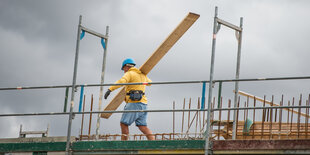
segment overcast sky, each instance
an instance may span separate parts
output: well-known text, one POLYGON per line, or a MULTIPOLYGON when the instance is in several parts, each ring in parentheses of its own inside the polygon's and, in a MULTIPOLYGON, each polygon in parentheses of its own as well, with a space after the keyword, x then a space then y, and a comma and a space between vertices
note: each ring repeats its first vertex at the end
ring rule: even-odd
MULTIPOLYGON (((0 87, 34 86, 51 85, 68 85, 72 83, 78 21, 79 15, 83 16, 82 25, 105 35, 106 26, 110 26, 105 79, 105 83, 113 83, 124 74, 120 69, 123 60, 130 57, 135 59, 139 67, 189 12, 200 14, 200 18, 194 24, 148 75, 154 82, 169 81, 209 80, 214 10, 215 6, 219 7, 219 18, 239 26, 241 16, 243 19, 243 35, 240 78, 308 76, 310 62, 309 58, 310 22, 309 18, 310 10, 310 2, 305 0, 290 1, 280 0, 271 1, 267 0, 230 1, 218 0, 214 1, 198 0, 189 1, 183 0, 105 0, 91 1, 71 0, 65 1, 57 0, 51 1, 43 0, 0 0, 0 87)), ((42 89, 40 90, 12 90, 0 92, 0 113, 4 114, 19 113, 49 112, 63 112, 65 89, 42 89)), ((182 108, 184 97, 188 105, 190 97, 195 107, 201 94, 202 84, 186 84, 184 85, 154 85, 148 88, 146 93, 149 99, 149 109, 171 109, 174 100, 178 109, 182 108)), ((0 137, 7 138, 18 137, 19 125, 23 124, 24 130, 45 130, 50 123, 50 136, 66 136, 67 130, 68 116, 44 116, 34 117, 0 117, 0 137)), ((80 43, 77 84, 89 84, 100 83, 101 68, 103 51, 99 38, 86 34, 84 38, 80 43)), ((309 93, 309 80, 298 81, 246 82, 240 83, 240 90, 262 97, 266 95, 269 101, 274 94, 276 102, 280 102, 281 94, 285 94, 285 100, 289 100, 302 94, 304 101, 309 93)), ((236 70, 237 42, 234 31, 223 26, 217 36, 214 79, 234 79, 236 70)), ((165 133, 172 132, 172 114, 162 114, 150 113, 148 117, 149 127, 156 133, 165 133)), ((119 124, 120 114, 113 114, 109 120, 101 119, 100 134, 115 134, 120 133, 119 124)), ((90 108, 90 96, 94 93, 94 109, 98 111, 99 88, 85 88, 87 112, 90 108)), ((224 106, 227 106, 227 100, 233 98, 234 83, 223 83, 224 106)), ((81 116, 76 116, 73 122, 72 135, 76 136, 80 133, 81 116)), ((74 111, 78 111, 78 106, 80 90, 76 94, 74 111)), ((95 133, 95 123, 98 117, 94 114, 91 134, 95 133)), ((116 90, 103 104, 104 107, 117 92, 116 90)), ((139 133, 134 126, 131 126, 132 133, 139 133)), ((217 95, 218 86, 216 84, 213 95, 217 95)), ((88 128, 88 117, 87 115, 84 128, 88 128)), ((124 104, 117 110, 122 110, 124 104)), ((177 118, 179 125, 181 118, 177 118)))

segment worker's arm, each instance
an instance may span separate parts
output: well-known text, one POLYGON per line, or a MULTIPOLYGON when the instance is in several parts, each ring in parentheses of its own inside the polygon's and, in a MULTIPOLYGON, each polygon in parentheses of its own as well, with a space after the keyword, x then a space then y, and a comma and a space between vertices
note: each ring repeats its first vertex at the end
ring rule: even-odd
MULTIPOLYGON (((126 72, 122 78, 115 82, 115 84, 124 83, 129 83, 130 79, 130 72, 126 72)), ((111 91, 113 91, 123 86, 124 85, 114 85, 116 86, 112 86, 108 89, 111 91)))
MULTIPOLYGON (((130 80, 130 76, 129 72, 126 72, 123 77, 119 80, 115 82, 116 84, 121 83, 128 83, 130 80)), ((111 86, 107 91, 104 96, 105 99, 107 99, 111 92, 114 91, 114 90, 119 88, 123 86, 121 85, 114 85, 116 86, 111 86)))

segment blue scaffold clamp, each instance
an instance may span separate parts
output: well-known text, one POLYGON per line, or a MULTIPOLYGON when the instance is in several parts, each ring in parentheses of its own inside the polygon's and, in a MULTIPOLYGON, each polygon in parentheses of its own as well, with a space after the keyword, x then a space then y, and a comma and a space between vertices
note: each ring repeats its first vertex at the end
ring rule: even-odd
POLYGON ((85 35, 85 30, 82 30, 80 37, 80 40, 82 40, 85 35))
POLYGON ((106 49, 106 45, 104 39, 105 38, 101 38, 101 43, 103 48, 106 49))

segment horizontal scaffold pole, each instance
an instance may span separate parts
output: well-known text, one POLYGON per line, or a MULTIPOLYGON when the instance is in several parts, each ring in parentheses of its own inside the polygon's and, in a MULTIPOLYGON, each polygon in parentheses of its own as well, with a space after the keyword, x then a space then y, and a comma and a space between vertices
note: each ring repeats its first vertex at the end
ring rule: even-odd
POLYGON ((94 31, 83 26, 81 26, 81 29, 88 33, 98 37, 101 38, 108 39, 108 37, 107 36, 100 33, 94 31))
MULTIPOLYGON (((210 83, 210 81, 206 81, 183 81, 165 82, 160 82, 142 83, 133 83, 111 84, 84 84, 76 85, 76 87, 82 87, 80 86, 89 87, 108 86, 123 85, 152 85, 171 84, 185 84, 204 83, 210 83)), ((256 81, 264 81, 283 80, 293 80, 310 79, 310 76, 304 76, 302 77, 288 77, 270 78, 258 78, 240 79, 236 79, 218 80, 213 80, 214 83, 219 82, 230 82, 241 81, 245 82, 256 81)), ((72 87, 72 85, 57 85, 53 86, 22 86, 16 87, 0 88, 0 90, 14 90, 33 89, 40 89, 57 88, 61 88, 72 87)))
MULTIPOLYGON (((206 111, 209 109, 202 109, 204 110, 198 109, 177 109, 173 110, 167 109, 169 110, 135 110, 117 111, 95 111, 77 112, 73 112, 74 116, 76 114, 87 114, 106 113, 122 113, 141 112, 186 112, 190 111, 194 112, 201 111, 206 111)), ((212 113, 214 111, 236 110, 240 110, 255 109, 272 109, 291 108, 310 108, 310 106, 275 106, 271 107, 247 107, 231 108, 227 108, 211 109, 212 113)), ((17 116, 27 116, 46 115, 67 115, 71 113, 67 112, 50 112, 48 113, 29 113, 11 114, 0 114, 0 117, 17 116)))

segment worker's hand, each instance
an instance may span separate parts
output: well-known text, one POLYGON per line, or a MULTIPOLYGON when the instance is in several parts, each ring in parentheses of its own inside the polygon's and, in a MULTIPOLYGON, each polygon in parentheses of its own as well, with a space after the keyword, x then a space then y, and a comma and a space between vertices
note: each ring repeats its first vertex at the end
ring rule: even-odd
POLYGON ((104 96, 104 99, 108 99, 107 98, 110 94, 111 90, 108 89, 104 96))

